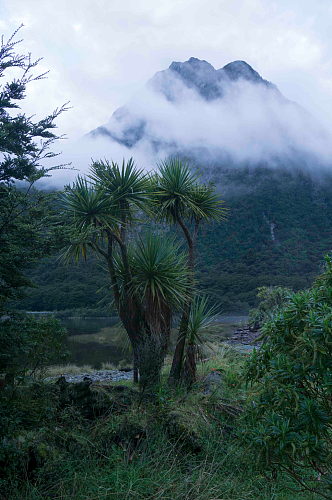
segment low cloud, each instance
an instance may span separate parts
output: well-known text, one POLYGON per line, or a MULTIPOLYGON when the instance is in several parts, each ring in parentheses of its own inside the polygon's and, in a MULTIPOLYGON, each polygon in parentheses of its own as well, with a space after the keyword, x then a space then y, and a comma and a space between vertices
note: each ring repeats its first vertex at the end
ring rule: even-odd
MULTIPOLYGON (((119 162, 133 156, 139 166, 144 169, 152 169, 159 159, 171 154, 182 152, 197 159, 201 163, 205 161, 209 163, 228 162, 234 165, 243 165, 263 163, 274 167, 280 165, 305 165, 314 169, 320 166, 332 164, 332 143, 330 133, 308 112, 300 106, 287 100, 274 86, 264 83, 253 83, 244 79, 236 81, 224 80, 219 83, 222 97, 212 100, 207 100, 194 88, 190 88, 173 72, 169 70, 158 74, 123 107, 116 112, 101 130, 124 142, 129 138, 135 145, 128 147, 100 133, 93 138, 90 134, 75 142, 65 145, 61 161, 70 163, 82 173, 87 172, 91 160, 106 159, 119 162)), ((76 173, 65 173, 57 172, 52 179, 58 183, 74 178, 76 173)))

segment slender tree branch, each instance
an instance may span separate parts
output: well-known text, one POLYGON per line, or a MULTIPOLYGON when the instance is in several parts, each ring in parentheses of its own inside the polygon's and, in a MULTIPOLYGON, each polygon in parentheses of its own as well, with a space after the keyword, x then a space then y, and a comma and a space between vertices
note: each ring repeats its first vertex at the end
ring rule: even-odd
POLYGON ((120 294, 115 271, 113 260, 113 240, 112 238, 108 238, 108 249, 107 260, 109 272, 111 280, 114 298, 115 304, 118 311, 120 311, 120 294))
POLYGON ((114 238, 121 248, 124 244, 124 243, 120 237, 114 232, 112 231, 108 228, 106 228, 105 231, 108 237, 113 238, 114 238))
POLYGON ((95 243, 91 244, 92 248, 94 246, 99 253, 106 259, 108 259, 108 253, 101 249, 98 244, 94 242, 95 243))
POLYGON ((125 208, 123 204, 123 202, 120 203, 121 219, 121 224, 120 233, 122 241, 125 243, 126 233, 126 215, 125 208))
MULTIPOLYGON (((116 240, 120 247, 123 265, 124 265, 125 275, 125 287, 127 290, 130 285, 132 278, 129 261, 128 256, 127 246, 124 240, 121 238, 108 228, 107 227, 106 232, 109 237, 114 237, 115 241, 116 240)), ((121 223, 121 227, 124 222, 125 224, 125 220, 123 217, 123 213, 121 216, 122 221, 121 223)), ((123 232, 123 235, 125 235, 125 232, 123 232)))
POLYGON ((193 238, 193 243, 194 247, 196 246, 196 242, 199 229, 200 221, 202 221, 198 218, 195 218, 195 225, 193 237, 192 240, 193 238))
MULTIPOLYGON (((30 190, 32 187, 34 183, 34 182, 35 181, 31 182, 26 192, 23 197, 23 200, 21 200, 16 204, 13 205, 9 212, 7 216, 7 219, 0 228, 0 238, 5 227, 18 217, 27 210, 27 201, 30 190), (24 209, 17 213, 11 218, 11 215, 14 211, 16 209, 24 203, 25 203, 24 209)), ((30 205, 30 209, 38 205, 38 201, 32 205, 30 205)))
POLYGON ((179 329, 177 342, 169 378, 169 382, 171 385, 180 380, 184 355, 184 351, 186 342, 186 334, 188 327, 190 311, 193 293, 193 284, 194 262, 194 242, 187 227, 177 212, 176 218, 186 237, 189 249, 188 272, 188 288, 189 292, 184 305, 179 329))

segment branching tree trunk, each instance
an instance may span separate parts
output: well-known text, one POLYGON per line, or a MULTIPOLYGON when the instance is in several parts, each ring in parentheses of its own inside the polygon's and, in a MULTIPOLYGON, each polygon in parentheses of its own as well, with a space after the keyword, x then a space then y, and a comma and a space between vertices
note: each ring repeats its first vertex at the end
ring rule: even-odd
POLYGON ((73 242, 63 256, 68 260, 73 256, 79 260, 81 252, 86 258, 86 244, 106 259, 116 308, 132 346, 134 355, 134 381, 138 381, 139 370, 147 381, 150 370, 158 376, 169 342, 173 310, 182 308, 179 336, 172 367, 170 379, 177 383, 180 379, 190 312, 194 291, 194 251, 200 218, 215 218, 219 213, 218 202, 211 188, 200 187, 196 184, 197 174, 192 173, 190 168, 177 160, 173 161, 171 167, 165 166, 161 177, 149 175, 137 169, 132 159, 120 167, 114 162, 94 162, 90 169, 89 180, 78 177, 73 188, 68 188, 63 195, 63 200, 73 219, 72 230, 73 242), (180 226, 186 238, 189 252, 188 263, 173 239, 160 237, 154 232, 146 232, 143 239, 139 236, 136 240, 134 255, 128 254, 127 239, 128 226, 133 223, 138 212, 150 215, 154 212, 156 217, 168 221, 172 220, 180 226), (195 229, 192 237, 183 218, 196 220, 195 229), (106 240, 106 249, 100 242, 106 240), (161 210, 156 209, 159 203, 161 210))
POLYGON ((134 383, 138 383, 138 356, 137 347, 139 343, 139 338, 141 334, 142 319, 142 310, 138 296, 130 290, 130 286, 132 278, 131 271, 129 263, 127 246, 125 240, 126 233, 125 228, 126 223, 124 211, 122 209, 121 220, 121 239, 109 230, 107 230, 108 238, 108 257, 107 259, 114 297, 116 307, 120 318, 127 333, 133 350, 134 366, 134 383), (113 262, 113 242, 115 238, 120 247, 121 254, 124 267, 124 290, 123 297, 120 296, 119 288, 113 262))
POLYGON ((194 234, 192 238, 190 232, 179 215, 177 215, 177 221, 182 229, 187 240, 189 254, 188 259, 188 296, 184 305, 181 318, 176 346, 174 354, 170 373, 168 383, 171 385, 178 384, 181 378, 186 340, 186 332, 187 334, 191 304, 194 292, 194 270, 195 250, 195 246, 199 225, 199 220, 196 220, 194 234))

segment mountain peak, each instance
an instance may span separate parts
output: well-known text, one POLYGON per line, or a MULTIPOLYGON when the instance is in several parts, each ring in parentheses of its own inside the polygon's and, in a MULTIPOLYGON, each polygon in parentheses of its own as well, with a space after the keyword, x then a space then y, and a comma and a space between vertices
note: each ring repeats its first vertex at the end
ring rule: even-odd
MULTIPOLYGON (((229 63, 222 68, 216 70, 208 61, 192 57, 184 62, 173 61, 167 70, 159 73, 163 78, 170 74, 174 74, 183 81, 186 87, 195 89, 202 97, 209 101, 221 98, 224 94, 223 85, 229 82, 235 82, 241 79, 256 84, 261 84, 268 87, 276 89, 274 85, 264 79, 246 62, 241 60, 237 60, 229 63)), ((162 92, 164 92, 164 85, 162 85, 162 92)))
POLYGON ((226 65, 218 71, 221 72, 226 73, 229 79, 233 81, 237 81, 241 78, 249 81, 258 83, 259 82, 265 82, 258 72, 253 69, 249 64, 244 61, 240 60, 236 60, 226 65))
POLYGON ((195 89, 203 98, 209 101, 222 97, 223 93, 218 81, 218 77, 217 72, 213 66, 205 60, 201 60, 192 56, 188 61, 182 62, 174 61, 164 73, 164 75, 169 72, 176 75, 176 77, 180 78, 187 88, 195 89))
POLYGON ((216 71, 214 67, 208 62, 205 60, 201 60, 197 58, 193 57, 192 57, 187 61, 183 62, 173 61, 169 68, 170 69, 174 71, 180 71, 184 68, 190 69, 194 71, 199 70, 209 70, 213 72, 215 72, 216 71))
MULTIPOLYGON (((143 100, 136 104, 130 103, 115 111, 108 124, 91 132, 93 136, 104 135, 128 147, 132 147, 145 137, 149 139, 156 150, 164 140, 159 131, 154 133, 152 124, 156 122, 162 123, 162 115, 165 103, 161 105, 161 117, 156 119, 158 111, 153 104, 152 109, 147 96, 151 96, 151 103, 158 96, 173 104, 168 110, 171 115, 176 108, 181 113, 186 105, 192 113, 198 101, 197 96, 201 97, 200 110, 204 110, 204 103, 220 102, 227 96, 234 96, 234 107, 239 91, 243 96, 251 87, 255 87, 255 95, 260 95, 256 105, 262 105, 264 110, 262 117, 271 112, 268 108, 271 102, 277 100, 280 105, 289 103, 277 89, 275 85, 262 78, 246 61, 236 60, 219 69, 215 69, 209 62, 191 56, 186 62, 173 61, 167 69, 157 72, 148 82, 143 100), (142 106, 145 98, 147 113, 142 106), (238 86, 238 91, 234 88, 238 86), (266 106, 262 103, 266 102, 266 106)), ((223 119, 221 114, 219 121, 223 127, 223 120, 230 121, 234 119, 233 115, 223 119)), ((169 126, 168 113, 165 117, 166 130, 169 126)), ((171 137, 170 144, 177 143, 177 137, 171 137)), ((227 105, 223 112, 225 117, 227 113, 227 105)), ((212 107, 206 107, 207 113, 212 107)), ((247 109, 244 102, 241 106, 247 109)), ((247 98, 252 100, 252 94, 247 98)), ((227 138, 227 133, 222 135, 227 138)), ((249 114, 253 114, 251 108, 249 114)), ((204 129, 201 136, 204 137, 204 129)))
POLYGON ((210 82, 216 79, 216 70, 211 64, 206 61, 192 57, 187 61, 183 62, 179 62, 173 61, 169 68, 170 71, 177 73, 186 84, 191 83, 198 86, 204 83, 210 82))

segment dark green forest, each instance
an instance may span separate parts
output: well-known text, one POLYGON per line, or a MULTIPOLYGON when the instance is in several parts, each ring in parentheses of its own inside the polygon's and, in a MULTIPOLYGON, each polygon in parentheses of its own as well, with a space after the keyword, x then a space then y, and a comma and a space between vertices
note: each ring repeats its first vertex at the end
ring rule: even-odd
MULTIPOLYGON (((213 167, 212 178, 228 209, 226 219, 217 224, 205 225, 199 234, 197 242, 198 248, 196 263, 198 287, 224 312, 246 312, 257 304, 257 288, 261 286, 282 286, 297 290, 308 288, 319 271, 324 254, 332 248, 332 178, 325 173, 319 175, 299 170, 273 169, 265 167, 245 168, 229 170, 213 167), (271 233, 271 223, 273 227, 274 240, 271 233)), ((42 261, 27 273, 37 287, 28 291, 28 297, 19 303, 23 310, 44 311, 63 311, 67 309, 90 309, 85 314, 108 314, 111 297, 108 274, 103 263, 92 254, 86 262, 81 262, 79 266, 72 263, 66 266, 57 253, 42 261)))

